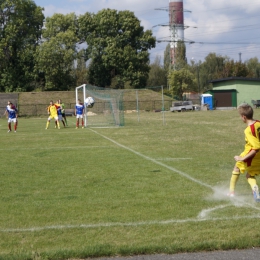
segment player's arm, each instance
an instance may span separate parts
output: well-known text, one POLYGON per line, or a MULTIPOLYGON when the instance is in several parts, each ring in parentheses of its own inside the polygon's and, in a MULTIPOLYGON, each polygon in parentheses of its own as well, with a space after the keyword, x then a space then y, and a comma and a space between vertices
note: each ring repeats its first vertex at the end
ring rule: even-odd
POLYGON ((244 156, 236 156, 233 158, 237 161, 248 161, 246 160, 250 159, 255 156, 258 151, 259 150, 256 150, 252 149, 249 153, 244 156))
POLYGON ((15 115, 17 119, 18 117, 18 110, 15 106, 14 111, 15 109, 15 115))
POLYGON ((260 142, 257 136, 253 134, 251 132, 246 134, 246 138, 249 145, 250 143, 251 150, 244 156, 236 156, 233 158, 237 161, 247 161, 249 159, 253 158, 260 149, 260 142))
POLYGON ((9 109, 7 107, 4 113, 4 114, 6 117, 7 119, 9 115, 9 109))

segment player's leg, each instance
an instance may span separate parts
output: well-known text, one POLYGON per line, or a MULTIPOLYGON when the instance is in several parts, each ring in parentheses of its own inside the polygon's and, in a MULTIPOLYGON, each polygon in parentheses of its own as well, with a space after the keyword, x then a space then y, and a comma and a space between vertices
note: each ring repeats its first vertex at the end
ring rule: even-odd
POLYGON ((67 127, 68 125, 66 117, 66 114, 64 113, 63 112, 62 116, 66 124, 67 127))
POLYGON ((62 121, 64 127, 66 127, 64 120, 62 118, 61 122, 62 121))
POLYGON ((83 115, 81 120, 82 126, 83 129, 84 127, 84 122, 83 115))
POLYGON ((246 175, 246 177, 248 182, 252 189, 253 190, 256 185, 257 187, 257 184, 255 176, 251 176, 248 172, 246 175))
POLYGON ((232 172, 231 178, 230 181, 229 193, 227 195, 231 197, 233 197, 235 193, 235 188, 240 175, 240 169, 236 166, 235 166, 232 172))
POLYGON ((14 132, 16 132, 18 123, 17 119, 15 117, 14 122, 14 132))
POLYGON ((50 122, 51 118, 50 116, 47 120, 46 127, 46 129, 48 129, 50 122))
POLYGON ((55 117, 55 119, 58 129, 60 129, 59 118, 57 117, 59 116, 55 117))
POLYGON ((12 119, 10 118, 8 118, 8 133, 12 131, 11 122, 12 124, 12 119))
POLYGON ((58 129, 60 129, 60 125, 58 120, 56 120, 56 122, 58 129))
POLYGON ((63 125, 65 128, 65 124, 64 121, 62 117, 62 115, 58 115, 58 119, 59 125, 61 121, 63 125))
POLYGON ((79 115, 77 115, 76 124, 76 129, 78 129, 79 125, 79 115))
POLYGON ((250 185, 253 192, 253 194, 255 201, 260 202, 259 187, 258 187, 256 179, 254 175, 249 175, 251 174, 247 173, 246 177, 249 184, 250 185))
POLYGON ((11 126, 11 122, 12 121, 8 120, 8 130, 9 128, 8 132, 11 132, 12 130, 11 126))

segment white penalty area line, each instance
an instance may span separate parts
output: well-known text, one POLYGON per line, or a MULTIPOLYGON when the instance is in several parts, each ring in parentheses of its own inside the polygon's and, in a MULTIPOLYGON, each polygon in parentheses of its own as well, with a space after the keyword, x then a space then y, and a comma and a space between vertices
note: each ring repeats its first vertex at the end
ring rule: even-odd
POLYGON ((201 218, 203 217, 198 218, 184 219, 178 220, 170 219, 172 220, 153 221, 135 222, 123 223, 119 222, 111 223, 87 224, 73 225, 57 225, 41 227, 26 228, 6 229, 0 229, 0 233, 8 233, 31 232, 36 232, 49 230, 53 230, 84 229, 102 228, 121 227, 134 227, 139 226, 156 225, 160 225, 179 224, 192 222, 219 221, 237 220, 248 219, 259 219, 260 215, 253 215, 251 216, 236 216, 232 217, 212 218, 201 218))
POLYGON ((101 149, 106 148, 111 148, 108 146, 75 146, 73 147, 39 147, 41 148, 37 147, 23 148, 18 148, 20 149, 13 147, 15 148, 8 148, 0 149, 0 151, 10 151, 27 150, 60 150, 65 151, 67 149, 82 149, 103 148, 101 149))

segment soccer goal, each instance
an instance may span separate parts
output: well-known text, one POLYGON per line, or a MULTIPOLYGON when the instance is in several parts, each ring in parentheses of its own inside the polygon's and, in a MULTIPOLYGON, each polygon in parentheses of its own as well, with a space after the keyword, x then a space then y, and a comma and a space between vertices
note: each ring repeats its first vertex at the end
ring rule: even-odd
POLYGON ((84 84, 75 88, 76 95, 76 104, 79 98, 83 104, 84 102, 85 108, 84 121, 85 127, 89 126, 96 127, 102 127, 123 126, 124 124, 123 97, 123 90, 118 90, 107 88, 102 88, 86 84, 84 84), (94 99, 94 103, 93 107, 88 107, 85 102, 88 97, 92 97, 94 99))

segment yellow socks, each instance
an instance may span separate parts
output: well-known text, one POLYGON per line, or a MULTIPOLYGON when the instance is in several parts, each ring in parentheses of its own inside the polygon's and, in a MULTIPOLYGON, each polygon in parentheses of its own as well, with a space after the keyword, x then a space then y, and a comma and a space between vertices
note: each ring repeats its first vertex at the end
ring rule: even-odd
POLYGON ((46 125, 46 129, 48 129, 49 125, 49 121, 47 121, 46 125))
POLYGON ((230 192, 234 192, 236 184, 239 178, 240 174, 241 173, 233 171, 232 174, 230 182, 230 192))
POLYGON ((252 189, 252 191, 255 186, 256 185, 257 185, 255 177, 249 177, 247 180, 252 189))

